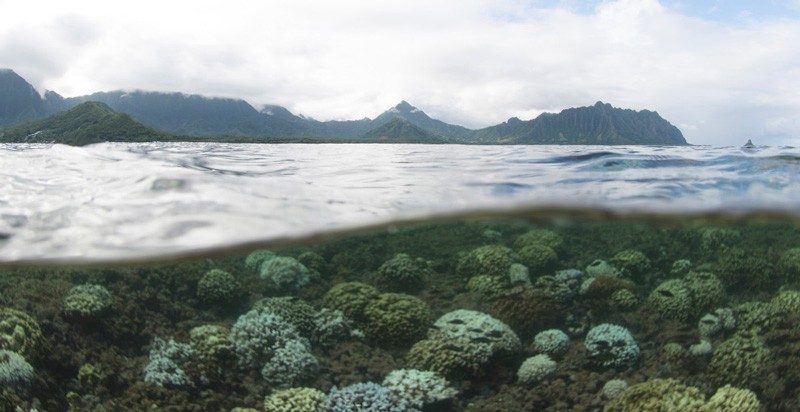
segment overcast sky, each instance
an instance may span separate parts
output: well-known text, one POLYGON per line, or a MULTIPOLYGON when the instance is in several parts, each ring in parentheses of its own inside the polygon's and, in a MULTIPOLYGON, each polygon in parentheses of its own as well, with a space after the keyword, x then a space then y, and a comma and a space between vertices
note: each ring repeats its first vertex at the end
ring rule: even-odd
POLYGON ((222 1, 21 1, 0 0, 0 67, 12 68, 40 89, 52 89, 68 97, 102 90, 129 89, 173 91, 242 98, 256 106, 270 102, 321 120, 372 117, 403 99, 443 120, 476 128, 494 124, 515 116, 528 120, 542 112, 605 101, 621 107, 655 110, 682 129, 689 142, 703 144, 741 144, 747 137, 766 144, 800 144, 800 0, 722 1, 673 0, 561 1, 452 0, 222 1))

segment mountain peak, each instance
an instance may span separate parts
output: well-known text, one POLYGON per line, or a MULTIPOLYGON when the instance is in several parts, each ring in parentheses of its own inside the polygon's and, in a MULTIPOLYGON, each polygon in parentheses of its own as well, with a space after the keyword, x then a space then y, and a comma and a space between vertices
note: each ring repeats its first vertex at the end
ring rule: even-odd
POLYGON ((394 108, 395 109, 402 112, 410 112, 416 110, 417 110, 417 108, 407 102, 408 101, 403 100, 401 102, 397 104, 394 108))

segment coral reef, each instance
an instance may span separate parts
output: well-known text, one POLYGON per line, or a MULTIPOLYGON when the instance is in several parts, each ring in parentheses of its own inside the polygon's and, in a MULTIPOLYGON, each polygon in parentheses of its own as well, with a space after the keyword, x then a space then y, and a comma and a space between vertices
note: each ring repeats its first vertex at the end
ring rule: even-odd
POLYGON ((296 259, 291 257, 278 256, 262 261, 259 270, 259 274, 269 287, 281 290, 294 290, 303 286, 309 283, 311 279, 311 271, 296 259))
POLYGON ((637 250, 629 249, 620 252, 610 259, 609 263, 620 270, 624 276, 639 277, 649 270, 651 265, 650 259, 643 253, 637 250))
POLYGON ((454 337, 440 336, 421 340, 413 345, 406 356, 406 361, 409 367, 422 370, 432 371, 448 377, 464 374, 469 375, 476 374, 489 362, 493 354, 492 346, 472 340, 466 337, 454 337))
POLYGON ((197 296, 199 300, 207 304, 225 304, 236 298, 240 291, 238 282, 231 273, 218 269, 209 270, 198 282, 197 287, 197 296))
POLYGON ((520 249, 517 253, 520 262, 526 266, 530 272, 538 275, 551 273, 556 267, 558 263, 558 257, 555 251, 551 248, 547 246, 539 244, 529 244, 520 249))
POLYGON ((263 406, 265 412, 322 412, 322 406, 326 399, 325 393, 313 388, 301 387, 280 390, 266 397, 263 406))
POLYGON ((405 403, 409 408, 413 408, 421 410, 425 407, 440 402, 448 400, 456 396, 458 392, 450 386, 446 379, 434 372, 428 371, 422 371, 414 369, 398 369, 389 373, 383 381, 382 386, 388 389, 395 404, 401 404, 405 403))
POLYGON ((160 387, 177 387, 188 386, 192 384, 192 380, 183 368, 183 365, 190 360, 194 353, 190 345, 175 342, 173 339, 165 340, 157 337, 152 344, 149 356, 149 361, 144 370, 144 381, 150 384, 160 387))
POLYGON ((369 285, 359 282, 343 282, 337 284, 330 289, 323 298, 323 305, 328 308, 340 311, 350 318, 356 321, 362 321, 364 318, 364 311, 367 305, 376 299, 380 294, 377 289, 369 285))
POLYGON ((323 410, 333 412, 351 412, 356 406, 358 411, 369 412, 401 412, 409 409, 406 403, 396 403, 389 389, 381 385, 370 382, 354 384, 343 388, 333 388, 330 392, 323 406, 323 410))
POLYGON ((31 357, 39 349, 42 342, 42 331, 38 323, 34 319, 24 312, 10 308, 0 308, 0 349, 15 352, 27 358, 31 357))
POLYGON ((458 339, 466 339, 470 341, 488 345, 493 353, 503 352, 510 353, 518 351, 521 346, 520 340, 516 334, 509 326, 485 313, 468 310, 457 310, 445 314, 435 321, 429 334, 429 338, 458 339))
POLYGON ((670 379, 653 379, 648 381, 636 384, 629 387, 616 397, 608 402, 604 408, 604 412, 653 411, 675 412, 690 411, 696 411, 705 405, 705 397, 699 389, 681 384, 678 380, 670 379))
POLYGON ((34 369, 23 357, 15 352, 4 350, 0 350, 0 385, 7 387, 21 386, 25 386, 31 383, 34 377, 34 369))
POLYGON ((510 267, 513 262, 513 251, 505 246, 499 245, 486 245, 475 249, 462 256, 457 263, 456 272, 465 278, 482 275, 501 277, 507 275, 510 267))
POLYGON ((528 384, 534 384, 554 374, 557 368, 557 364, 546 354, 539 354, 525 360, 517 371, 517 376, 518 382, 528 384))
POLYGON ((262 368, 265 363, 271 359, 277 349, 281 348, 289 342, 303 339, 294 326, 280 317, 268 311, 256 310, 251 310, 238 318, 236 322, 231 329, 229 337, 240 365, 246 368, 262 368))
POLYGON ((264 366, 261 372, 263 379, 274 387, 290 387, 309 380, 318 369, 318 362, 309 349, 307 342, 299 340, 292 340, 277 349, 272 357, 264 366))
POLYGON ((253 304, 252 310, 266 311, 279 316, 285 321, 291 324, 305 337, 309 337, 314 333, 317 314, 317 310, 312 306, 302 299, 291 296, 283 296, 281 297, 272 297, 260 299, 253 304))
POLYGON ((430 270, 427 263, 424 259, 414 258, 404 253, 399 253, 384 263, 378 268, 377 275, 377 283, 385 290, 396 292, 414 292, 418 291, 424 287, 425 280, 430 274, 430 270))
POLYGON ((611 324, 601 324, 591 329, 587 334, 585 339, 584 344, 592 361, 604 367, 623 367, 630 366, 637 361, 640 353, 638 345, 628 330, 622 326, 611 324))
POLYGON ((730 384, 743 387, 752 387, 768 369, 771 358, 770 350, 765 345, 762 339, 756 336, 743 334, 737 334, 723 342, 715 348, 714 353, 708 365, 708 375, 712 381, 718 384, 730 384))
POLYGON ((394 293, 385 293, 380 295, 366 306, 364 310, 365 319, 364 332, 368 338, 384 345, 402 346, 423 338, 432 320, 430 310, 425 302, 413 296, 394 293))
POLYGON ((569 349, 570 343, 570 339, 568 335, 562 331, 557 329, 549 329, 536 334, 533 341, 533 349, 537 352, 546 354, 552 357, 560 357, 569 349))
POLYGON ((98 317, 110 310, 114 300, 110 292, 104 287, 100 285, 88 284, 74 286, 65 297, 63 303, 63 310, 65 315, 70 318, 89 319, 98 317))

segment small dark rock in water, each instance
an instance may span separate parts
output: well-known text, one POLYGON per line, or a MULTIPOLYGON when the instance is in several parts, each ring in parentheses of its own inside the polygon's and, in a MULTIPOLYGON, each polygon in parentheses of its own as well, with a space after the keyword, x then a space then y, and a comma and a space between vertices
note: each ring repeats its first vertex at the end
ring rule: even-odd
POLYGON ((742 147, 742 148, 747 149, 752 149, 756 147, 749 138, 748 140, 742 147))
POLYGON ((151 189, 155 191, 181 190, 187 189, 189 183, 184 180, 180 179, 175 179, 161 178, 155 180, 152 184, 151 189))

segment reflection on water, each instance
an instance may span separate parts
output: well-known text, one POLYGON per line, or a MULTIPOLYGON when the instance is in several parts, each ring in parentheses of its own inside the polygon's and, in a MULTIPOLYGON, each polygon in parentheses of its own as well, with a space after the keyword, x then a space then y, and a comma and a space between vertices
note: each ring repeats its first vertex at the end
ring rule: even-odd
POLYGON ((767 208, 795 211, 800 199, 800 152, 794 148, 764 148, 747 152, 736 148, 681 147, 492 146, 348 145, 249 145, 178 143, 151 143, 147 144, 102 144, 83 148, 54 145, 0 145, 2 192, 0 196, 0 234, 8 239, 0 249, 0 260, 43 259, 113 259, 166 254, 369 224, 397 218, 456 211, 542 205, 599 206, 613 211, 632 210, 681 212, 703 210, 755 210, 767 208))
POLYGON ((564 214, 550 218, 503 217, 397 225, 290 247, 218 254, 156 265, 9 267, 0 272, 0 409, 77 410, 229 410, 244 407, 270 411, 411 410, 441 411, 592 410, 623 411, 648 410, 744 411, 800 409, 798 356, 800 305, 800 230, 785 219, 710 220, 687 216, 681 219, 603 218, 564 214), (368 402, 373 409, 356 409, 357 402, 368 402))

